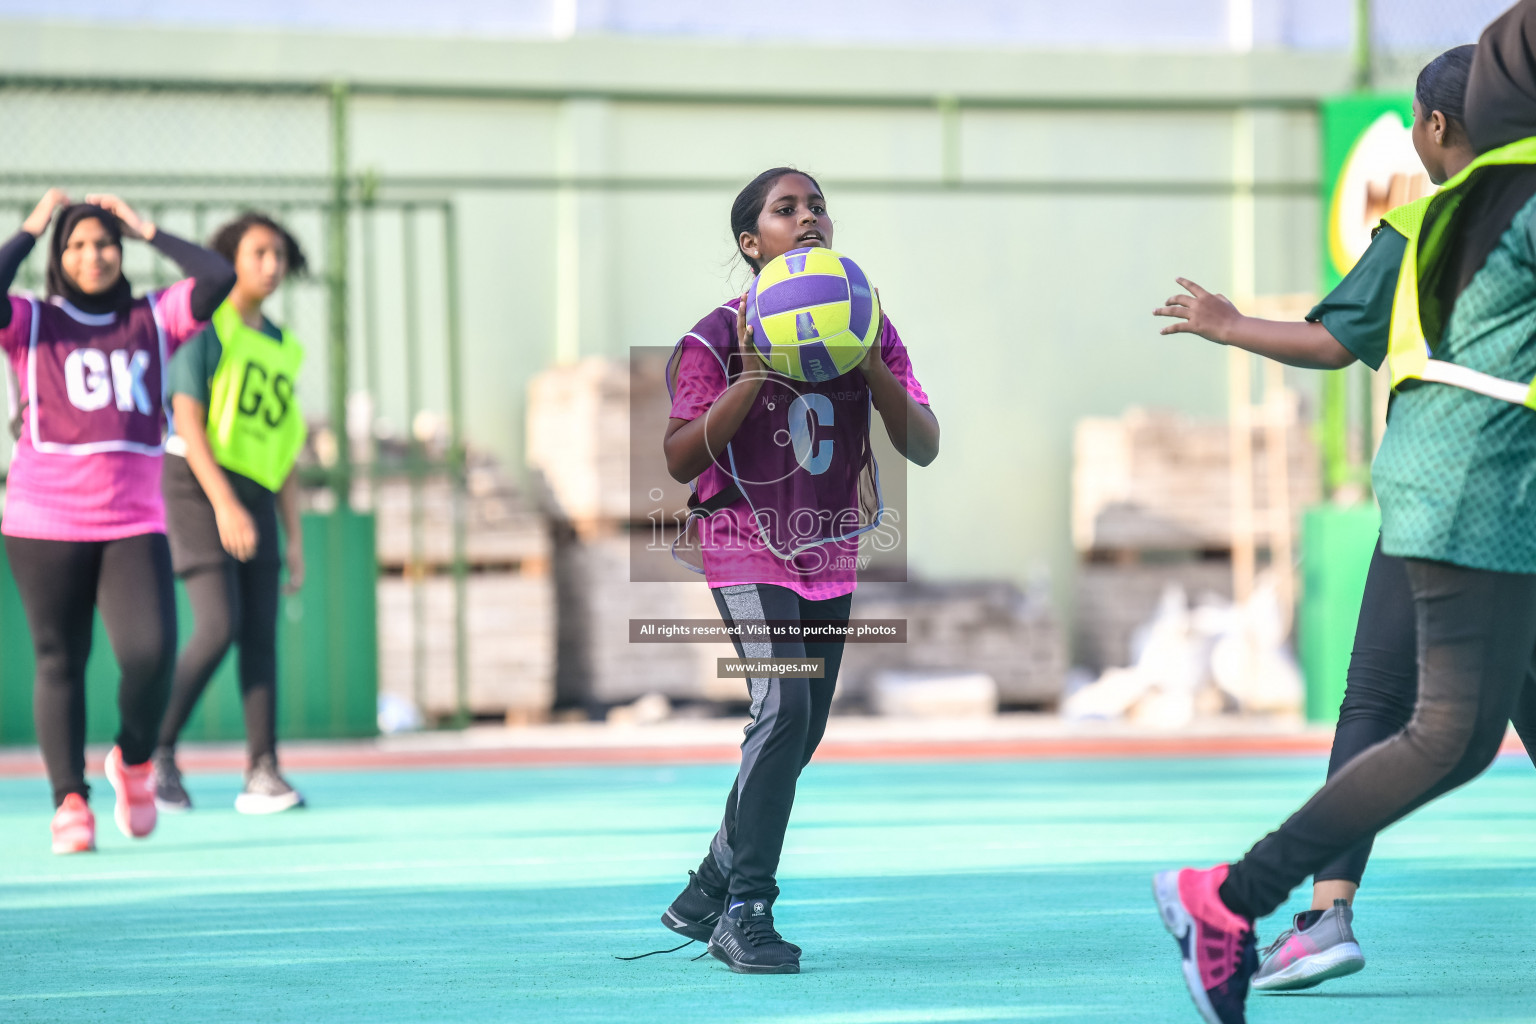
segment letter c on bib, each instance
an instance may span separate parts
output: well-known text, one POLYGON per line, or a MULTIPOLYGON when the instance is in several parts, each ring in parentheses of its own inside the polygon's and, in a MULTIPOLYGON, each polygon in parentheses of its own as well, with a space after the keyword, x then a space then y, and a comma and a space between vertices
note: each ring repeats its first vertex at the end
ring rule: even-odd
POLYGON ((831 426, 834 422, 834 408, 830 400, 823 394, 813 392, 797 397, 789 408, 788 415, 792 444, 796 459, 800 466, 812 475, 822 475, 829 468, 833 455, 834 442, 828 440, 814 442, 814 428, 817 424, 831 426))

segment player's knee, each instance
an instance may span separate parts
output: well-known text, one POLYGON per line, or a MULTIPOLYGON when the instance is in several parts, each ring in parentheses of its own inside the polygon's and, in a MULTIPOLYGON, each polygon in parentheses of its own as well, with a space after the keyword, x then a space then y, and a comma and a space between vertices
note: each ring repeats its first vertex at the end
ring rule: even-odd
POLYGON ((1408 685, 1391 673, 1356 668, 1352 668, 1347 681, 1345 694, 1340 706, 1339 718, 1340 722, 1364 719, 1394 723, 1399 729, 1407 724, 1413 715, 1417 693, 1416 679, 1409 681, 1408 685))
POLYGON ((207 657, 217 662, 223 658, 233 644, 235 637, 234 623, 226 616, 219 615, 199 616, 194 625, 193 636, 188 646, 190 650, 201 652, 207 657))
POLYGON ((779 682, 779 697, 777 715, 782 726, 800 734, 808 733, 810 727, 812 711, 812 705, 806 680, 800 679, 784 679, 779 682))
POLYGON ((1420 707, 1407 729, 1420 753, 1433 769, 1448 773, 1462 764, 1473 751, 1474 743, 1480 736, 1474 708, 1468 707, 1420 707))
POLYGON ((36 650, 35 655, 35 669, 37 681, 42 685, 72 685, 75 681, 83 679, 85 671, 85 660, 75 652, 60 646, 36 650))
POLYGON ((119 657, 119 667, 125 681, 131 683, 152 683, 170 674, 175 664, 175 643, 168 644, 157 642, 159 638, 145 638, 143 642, 135 645, 133 649, 122 653, 119 657))

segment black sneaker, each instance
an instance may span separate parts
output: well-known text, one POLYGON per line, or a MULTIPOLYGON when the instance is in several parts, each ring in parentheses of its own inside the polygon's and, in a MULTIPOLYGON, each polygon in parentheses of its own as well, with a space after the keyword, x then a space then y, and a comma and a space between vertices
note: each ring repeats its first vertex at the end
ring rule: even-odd
POLYGON ((242 814, 271 814, 304 805, 304 798, 279 774, 275 755, 265 754, 257 757, 246 773, 244 790, 236 797, 235 809, 242 814))
POLYGON ((771 900, 758 898, 732 902, 720 917, 709 940, 709 952, 717 959, 727 964, 733 973, 752 974, 799 974, 800 949, 782 938, 774 927, 771 900))
POLYGON ((724 908, 727 896, 725 892, 712 890, 706 887, 695 871, 689 871, 689 882, 664 913, 661 920, 666 927, 678 934, 697 941, 708 942, 724 908))
POLYGON ((173 813, 186 812, 192 810, 192 803, 184 787, 181 774, 175 760, 174 748, 160 747, 155 750, 152 757, 155 787, 155 802, 159 811, 173 813))

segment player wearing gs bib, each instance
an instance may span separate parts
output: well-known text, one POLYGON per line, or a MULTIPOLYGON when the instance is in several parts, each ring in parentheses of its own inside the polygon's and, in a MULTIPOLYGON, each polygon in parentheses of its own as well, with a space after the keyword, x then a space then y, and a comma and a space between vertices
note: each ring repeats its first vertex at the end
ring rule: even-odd
POLYGON ((194 612, 194 629, 177 662, 171 695, 154 758, 157 802, 161 810, 186 811, 192 806, 174 756, 178 736, 232 643, 239 645, 239 680, 247 738, 248 764, 244 786, 234 805, 241 813, 272 813, 304 804, 302 796, 279 774, 276 747, 277 626, 281 571, 286 561, 290 592, 302 585, 304 566, 294 463, 305 438, 305 426, 294 388, 304 351, 296 339, 262 315, 263 304, 290 274, 303 274, 307 265, 302 249, 288 231, 265 215, 249 212, 218 230, 210 245, 237 268, 237 284, 206 326, 170 362, 170 378, 175 434, 168 442, 163 481, 174 570, 186 586, 194 612))
POLYGON ((99 609, 122 674, 119 689, 120 730, 104 771, 118 793, 113 818, 127 836, 146 837, 156 824, 150 758, 168 690, 176 640, 173 582, 159 482, 164 431, 164 372, 168 358, 201 328, 235 282, 233 270, 225 259, 147 223, 115 195, 88 196, 86 204, 72 205, 57 188, 47 193, 16 235, 0 248, 0 284, 9 289, 21 264, 60 207, 65 207, 50 238, 46 299, 12 295, 0 307, 0 339, 12 371, 13 426, 18 433, 0 529, 28 620, 36 661, 34 708, 37 735, 54 793, 53 850, 63 854, 94 849, 95 828, 85 776, 85 667, 91 646, 94 613, 99 609), (123 236, 146 240, 191 277, 136 299, 121 269, 123 236))
MULTIPOLYGON (((1191 294, 1178 295, 1155 313, 1184 321, 1165 328, 1163 334, 1190 332, 1220 343, 1233 344, 1294 366, 1340 368, 1358 360, 1377 370, 1387 361, 1395 291, 1409 238, 1418 236, 1428 197, 1389 212, 1351 272, 1299 325, 1242 317, 1229 302, 1181 279, 1191 294)), ((1328 771, 1330 778, 1363 751, 1399 733, 1412 717, 1418 690, 1417 636, 1413 600, 1405 560, 1383 553, 1379 540, 1371 558, 1328 771)), ((1353 903, 1373 844, 1369 840, 1315 872, 1312 909, 1296 918, 1268 947, 1251 984, 1264 991, 1304 988, 1360 970, 1365 962, 1352 929, 1353 903)), ((1431 181, 1441 185, 1471 163, 1476 155, 1462 123, 1464 98, 1474 47, 1469 45, 1447 51, 1422 69, 1415 88, 1413 137, 1431 181)), ((1536 722, 1517 714, 1516 725, 1536 758, 1536 722)))
MULTIPOLYGON (((698 524, 703 571, 725 624, 749 627, 751 623, 847 624, 854 588, 858 534, 878 523, 878 498, 866 501, 877 478, 868 440, 872 413, 877 411, 898 452, 923 466, 938 452, 939 428, 893 324, 883 320, 879 337, 857 369, 819 385, 792 381, 769 372, 755 351, 740 299, 711 311, 677 346, 667 372, 674 401, 664 445, 670 473, 693 484, 707 516, 698 524)), ((662 918, 667 927, 690 938, 709 941, 710 952, 739 973, 797 973, 801 951, 776 932, 772 908, 778 893, 776 874, 799 775, 823 736, 843 648, 842 640, 756 640, 738 635, 733 642, 741 657, 824 658, 824 678, 749 678, 751 709, 739 773, 727 796, 724 817, 696 873, 662 918)), ((775 168, 756 177, 734 201, 731 220, 738 250, 753 271, 791 249, 831 245, 833 225, 815 179, 788 168, 775 168)))

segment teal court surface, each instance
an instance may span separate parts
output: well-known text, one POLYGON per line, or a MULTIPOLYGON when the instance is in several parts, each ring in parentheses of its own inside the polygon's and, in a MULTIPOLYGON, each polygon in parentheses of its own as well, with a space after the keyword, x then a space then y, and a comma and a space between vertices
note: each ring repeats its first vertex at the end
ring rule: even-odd
MULTIPOLYGON (((1175 950, 1151 906, 1148 877, 1156 868, 1228 859, 1281 820, 1323 777, 1324 760, 1310 756, 1255 759, 813 763, 803 780, 781 871, 780 929, 806 949, 801 976, 744 978, 690 949, 626 964, 613 958, 676 945, 656 919, 702 854, 733 774, 729 765, 291 772, 313 807, 268 819, 235 815, 236 775, 189 775, 198 811, 166 818, 151 840, 131 843, 110 825, 110 788, 97 780, 99 853, 65 858, 49 854, 46 786, 39 777, 0 779, 0 1021, 229 1022, 685 1022, 789 1024, 1198 1020, 1179 982, 1175 950)), ((1250 999, 1252 1022, 1536 1022, 1536 776, 1524 756, 1503 756, 1488 775, 1385 834, 1360 899, 1357 929, 1369 962, 1365 972, 1307 993, 1250 999)), ((1260 924, 1261 943, 1284 926, 1280 914, 1260 924)))

